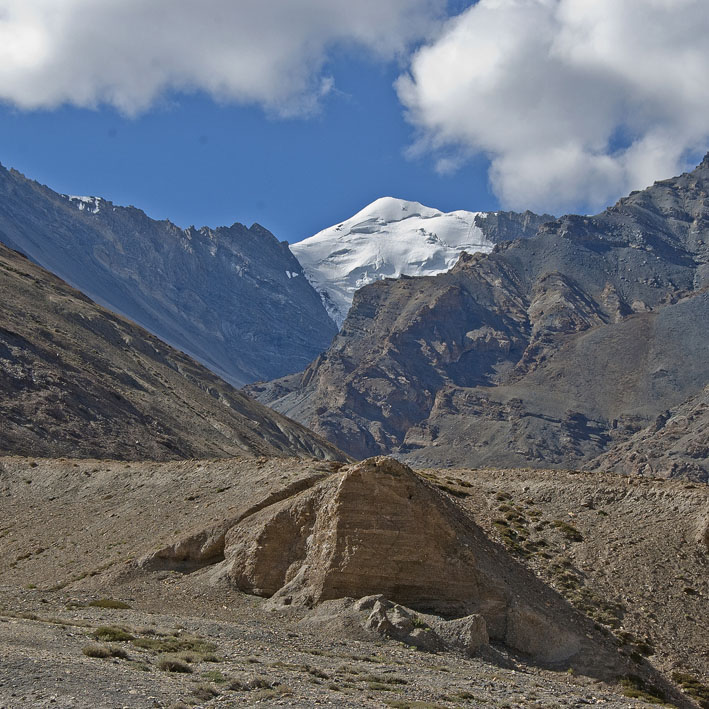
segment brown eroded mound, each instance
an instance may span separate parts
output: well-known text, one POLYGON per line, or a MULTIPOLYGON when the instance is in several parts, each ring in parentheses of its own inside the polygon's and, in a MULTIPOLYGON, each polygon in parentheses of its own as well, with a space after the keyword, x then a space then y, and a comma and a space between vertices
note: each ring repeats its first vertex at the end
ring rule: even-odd
POLYGON ((346 467, 322 480, 312 479, 308 487, 242 517, 225 533, 201 532, 160 551, 144 561, 143 566, 174 568, 175 561, 185 564, 210 561, 217 566, 210 578, 226 577, 241 591, 272 598, 274 606, 310 606, 327 600, 378 594, 410 608, 449 617, 481 615, 491 638, 544 664, 573 663, 583 670, 601 674, 611 668, 617 673, 619 659, 613 647, 588 618, 570 608, 563 598, 540 582, 502 548, 492 542, 463 508, 403 464, 389 458, 374 458, 346 467))

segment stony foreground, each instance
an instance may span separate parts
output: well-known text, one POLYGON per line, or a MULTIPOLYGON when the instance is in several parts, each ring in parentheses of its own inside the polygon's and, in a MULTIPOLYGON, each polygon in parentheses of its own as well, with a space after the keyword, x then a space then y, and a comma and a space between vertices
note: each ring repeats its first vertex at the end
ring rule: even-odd
MULTIPOLYGON (((692 708, 709 690, 708 567, 709 491, 705 485, 557 471, 491 470, 401 472, 404 487, 372 487, 381 506, 374 515, 356 506, 347 514, 348 488, 366 500, 367 486, 359 487, 363 466, 264 458, 162 463, 131 463, 97 460, 48 460, 5 457, 0 466, 0 707, 145 707, 281 705, 285 706, 504 707, 604 706, 630 707, 663 700, 692 708), (348 529, 349 538, 371 535, 372 521, 394 513, 400 516, 421 514, 420 529, 437 550, 456 562, 456 534, 447 538, 444 531, 469 525, 471 551, 480 579, 537 613, 537 602, 547 603, 544 613, 564 630, 583 629, 584 653, 565 657, 514 649, 514 638, 494 630, 496 615, 488 616, 490 643, 469 654, 461 644, 416 642, 451 628, 446 619, 381 603, 373 622, 376 601, 361 605, 329 599, 336 575, 325 551, 335 530, 348 529), (242 592, 236 568, 257 570, 268 556, 291 559, 282 579, 294 591, 271 600, 242 592), (315 499, 325 501, 323 514, 309 517, 316 534, 307 534, 308 554, 266 545, 267 532, 298 547, 298 534, 283 535, 294 510, 319 510, 315 499), (315 589, 325 590, 315 608, 298 603, 315 589), (195 549, 218 551, 195 556, 195 549)), ((407 572, 426 593, 447 570, 434 558, 421 567, 421 578, 407 572)), ((352 555, 352 544, 337 569, 355 569, 367 556, 352 555)), ((385 589, 393 600, 416 606, 417 597, 399 598, 394 584, 385 589)), ((560 629, 553 629, 546 645, 555 650, 560 629)), ((381 568, 378 584, 391 582, 381 568)), ((249 584, 266 578, 251 572, 249 584)), ((370 592, 364 585, 353 596, 370 592)))

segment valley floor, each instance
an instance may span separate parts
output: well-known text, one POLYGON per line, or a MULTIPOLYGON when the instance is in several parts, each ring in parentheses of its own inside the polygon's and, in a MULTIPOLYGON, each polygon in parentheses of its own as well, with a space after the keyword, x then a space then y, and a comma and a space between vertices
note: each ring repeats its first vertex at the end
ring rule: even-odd
MULTIPOLYGON (((158 463, 5 457, 0 459, 0 708, 39 707, 218 707, 259 705, 364 707, 517 707, 644 706, 653 698, 614 678, 599 679, 570 672, 566 667, 542 668, 497 646, 475 658, 447 652, 429 653, 380 637, 338 633, 303 622, 307 609, 271 610, 263 599, 238 592, 223 580, 210 580, 210 566, 190 571, 140 569, 134 561, 187 534, 233 516, 300 480, 331 474, 340 464, 264 458, 158 463), (171 659, 188 672, 167 672, 165 661, 171 659)), ((495 470, 418 471, 470 512, 487 533, 595 623, 617 646, 618 654, 662 674, 678 691, 671 701, 680 706, 699 706, 690 700, 709 685, 709 548, 709 488, 704 485, 565 471, 495 470)))
MULTIPOLYGON (((620 696, 617 688, 592 679, 538 669, 507 657, 508 667, 501 667, 481 659, 421 652, 394 642, 370 642, 325 636, 300 628, 297 616, 284 616, 260 610, 260 602, 248 597, 211 600, 218 603, 227 599, 228 609, 222 613, 197 611, 188 597, 181 612, 159 613, 159 603, 136 602, 136 606, 152 605, 156 610, 107 610, 75 607, 96 597, 90 594, 23 592, 6 587, 0 590, 0 599, 5 608, 0 619, 0 707, 71 707, 78 709, 101 707, 177 707, 183 704, 216 707, 270 705, 305 707, 324 705, 343 707, 578 707, 596 704, 613 708, 643 706, 620 696), (84 656, 83 649, 97 642, 92 635, 104 626, 121 626, 136 640, 160 641, 200 638, 214 646, 214 661, 190 663, 191 673, 165 672, 158 668, 158 650, 138 647, 131 641, 109 643, 124 650, 128 657, 100 659, 84 656)), ((162 582, 169 587, 174 579, 166 578, 162 582)))

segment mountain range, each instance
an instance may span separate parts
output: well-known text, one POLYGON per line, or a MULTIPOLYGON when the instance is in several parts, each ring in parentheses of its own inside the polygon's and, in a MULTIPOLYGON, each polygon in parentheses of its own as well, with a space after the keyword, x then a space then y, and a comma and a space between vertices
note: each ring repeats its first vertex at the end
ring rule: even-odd
POLYGON ((0 173, 0 236, 25 252, 0 245, 0 623, 0 703, 4 706, 174 706, 230 704, 457 706, 462 702, 507 706, 670 704, 687 709, 709 707, 705 625, 709 551, 708 485, 709 437, 709 155, 695 171, 633 194, 596 217, 495 213, 455 216, 386 197, 303 248, 316 258, 301 267, 288 247, 259 226, 184 230, 99 198, 61 196, 14 173, 0 173), (251 381, 261 372, 293 370, 307 355, 315 357, 305 370, 237 390, 229 382, 251 381), (45 259, 88 289, 83 293, 37 263, 45 259), (388 456, 349 461, 385 452, 414 463, 416 470, 388 456), (245 390, 302 423, 254 401, 245 390))
POLYGON ((705 330, 709 297, 709 156, 692 172, 633 193, 597 216, 456 212, 446 214, 417 203, 387 197, 376 201, 350 218, 290 247, 258 225, 185 230, 99 198, 62 196, 14 171, 0 170, 0 240, 44 266, 96 301, 203 363, 217 375, 306 426, 354 458, 389 453, 417 466, 552 466, 707 479, 708 382, 709 360, 705 330))
POLYGON ((389 452, 418 466, 507 466, 606 467, 618 471, 708 479, 706 385, 709 380, 709 354, 706 325, 709 320, 709 156, 693 171, 633 193, 597 216, 567 216, 542 224, 534 237, 497 244, 489 254, 462 254, 452 271, 431 277, 379 281, 356 291, 351 309, 331 347, 301 373, 248 389, 262 401, 308 426, 357 458, 389 452))
POLYGON ((462 210, 444 213, 416 202, 384 197, 373 202, 345 221, 324 230, 289 247, 301 264, 308 279, 319 293, 328 312, 336 323, 341 326, 351 306, 355 290, 382 278, 435 275, 448 270, 456 263, 462 251, 488 253, 497 242, 511 237, 518 238, 533 235, 541 224, 553 218, 548 215, 539 216, 532 213, 469 212, 462 210))
POLYGON ((97 197, 62 196, 14 171, 0 167, 0 242, 24 254, 105 307, 134 321, 167 343, 192 356, 235 387, 259 379, 272 378, 300 370, 328 346, 337 329, 301 269, 285 242, 279 242, 270 232, 256 224, 249 228, 237 223, 229 227, 184 230, 167 221, 155 221, 134 207, 121 207, 97 197))

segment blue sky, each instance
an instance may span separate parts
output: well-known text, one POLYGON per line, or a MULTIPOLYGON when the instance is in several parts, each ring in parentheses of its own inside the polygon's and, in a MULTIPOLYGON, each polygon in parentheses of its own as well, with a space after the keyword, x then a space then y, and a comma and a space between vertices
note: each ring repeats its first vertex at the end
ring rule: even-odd
POLYGON ((487 161, 481 157, 454 174, 438 175, 430 155, 406 157, 415 130, 406 122, 393 85, 401 69, 395 61, 383 63, 356 56, 355 52, 341 52, 324 67, 336 83, 314 114, 303 117, 280 117, 266 114, 260 107, 218 103, 205 93, 174 95, 138 117, 126 117, 114 108, 87 109, 64 106, 54 110, 23 111, 6 105, 0 109, 0 161, 62 193, 102 196, 119 204, 138 206, 154 218, 168 218, 182 227, 259 222, 283 240, 297 241, 348 217, 376 198, 389 195, 417 201, 447 211, 455 209, 492 210, 499 204, 488 188, 487 161))
POLYGON ((444 210, 529 209, 554 213, 599 211, 625 194, 693 167, 709 147, 709 42, 709 17, 705 0, 676 0, 642 3, 630 0, 375 0, 141 0, 0 0, 0 161, 63 193, 101 196, 184 226, 258 222, 292 243, 344 219, 378 197, 392 195, 444 210))

